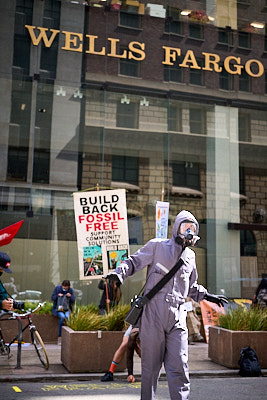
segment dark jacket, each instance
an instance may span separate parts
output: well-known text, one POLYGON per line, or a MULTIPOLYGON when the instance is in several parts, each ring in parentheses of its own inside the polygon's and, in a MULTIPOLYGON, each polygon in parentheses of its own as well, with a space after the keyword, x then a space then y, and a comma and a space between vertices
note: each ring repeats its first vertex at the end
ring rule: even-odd
MULTIPOLYGON (((102 294, 99 306, 99 309, 105 309, 106 307, 106 301, 107 297, 106 292, 106 283, 102 280, 101 279, 97 287, 101 290, 103 290, 103 294, 102 294)), ((110 305, 111 309, 114 305, 113 294, 113 287, 109 282, 108 285, 108 297, 110 301, 110 305)))
POLYGON ((68 297, 69 305, 69 306, 72 311, 72 306, 74 305, 75 301, 75 297, 73 289, 71 287, 66 291, 64 293, 62 286, 63 285, 60 285, 56 286, 52 294, 51 298, 53 302, 52 314, 56 316, 57 316, 57 308, 58 294, 61 293, 64 295, 65 294, 70 293, 72 297, 68 297))
POLYGON ((2 283, 0 279, 0 307, 1 311, 3 309, 2 306, 2 300, 4 300, 8 298, 9 297, 7 292, 2 283))

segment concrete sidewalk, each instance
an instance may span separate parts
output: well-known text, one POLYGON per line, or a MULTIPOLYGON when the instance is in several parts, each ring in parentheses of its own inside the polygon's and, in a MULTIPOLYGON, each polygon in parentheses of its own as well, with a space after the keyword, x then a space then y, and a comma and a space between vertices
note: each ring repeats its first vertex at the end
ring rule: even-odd
MULTIPOLYGON (((0 382, 12 381, 35 380, 59 380, 96 380, 102 377, 105 373, 69 373, 61 363, 61 346, 56 344, 45 344, 48 355, 50 366, 48 370, 44 369, 39 360, 33 346, 29 344, 22 345, 21 360, 21 368, 17 369, 17 347, 13 345, 11 350, 12 356, 9 360, 6 356, 0 356, 0 382)), ((196 376, 200 377, 209 376, 238 376, 238 370, 232 370, 212 362, 208 357, 208 344, 204 343, 196 342, 193 344, 189 345, 189 368, 191 377, 196 376)), ((134 363, 134 375, 139 379, 141 375, 141 359, 135 354, 134 363)), ((114 379, 127 379, 127 369, 123 372, 114 372, 114 379)), ((165 372, 163 367, 161 377, 165 378, 165 372)), ((266 376, 265 371, 263 371, 266 376)))

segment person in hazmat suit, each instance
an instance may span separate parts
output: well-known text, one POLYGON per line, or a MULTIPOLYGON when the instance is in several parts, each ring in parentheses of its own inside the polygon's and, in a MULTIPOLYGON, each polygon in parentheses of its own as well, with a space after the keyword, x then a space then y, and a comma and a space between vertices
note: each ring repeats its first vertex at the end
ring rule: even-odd
POLYGON ((147 274, 144 295, 150 291, 177 262, 181 257, 183 261, 182 266, 157 294, 144 306, 141 318, 138 324, 140 329, 139 333, 142 351, 141 363, 142 369, 141 400, 154 400, 161 368, 164 362, 171 400, 184 400, 189 398, 190 386, 188 364, 188 332, 186 324, 186 310, 184 306, 185 300, 189 295, 193 300, 199 302, 205 299, 221 306, 228 302, 226 296, 209 294, 205 288, 197 283, 198 276, 195 259, 195 252, 188 246, 194 246, 199 239, 198 235, 199 223, 190 211, 183 210, 177 216, 172 229, 172 237, 168 239, 151 239, 135 253, 126 259, 113 271, 107 275, 116 275, 121 283, 128 277, 147 266, 147 274))

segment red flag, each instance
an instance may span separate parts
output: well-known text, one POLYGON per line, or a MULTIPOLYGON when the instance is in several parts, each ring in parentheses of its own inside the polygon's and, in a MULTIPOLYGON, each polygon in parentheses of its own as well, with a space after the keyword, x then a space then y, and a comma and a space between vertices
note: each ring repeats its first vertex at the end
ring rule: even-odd
POLYGON ((0 230, 0 246, 3 246, 9 244, 12 240, 20 228, 24 220, 22 220, 5 228, 0 230))

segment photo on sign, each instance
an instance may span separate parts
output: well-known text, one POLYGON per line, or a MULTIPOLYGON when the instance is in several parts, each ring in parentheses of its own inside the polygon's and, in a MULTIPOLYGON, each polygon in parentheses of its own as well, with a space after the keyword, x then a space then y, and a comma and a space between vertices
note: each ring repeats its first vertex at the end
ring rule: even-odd
POLYGON ((126 249, 114 250, 115 249, 107 251, 108 262, 108 266, 109 270, 113 270, 121 264, 128 256, 128 248, 124 248, 126 249))
POLYGON ((90 246, 88 247, 83 247, 83 258, 84 272, 84 276, 90 276, 103 275, 103 265, 102 254, 102 250, 101 246, 90 246))

